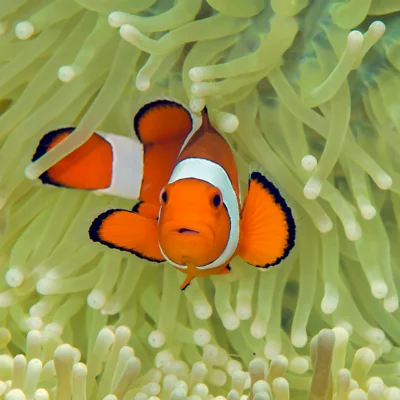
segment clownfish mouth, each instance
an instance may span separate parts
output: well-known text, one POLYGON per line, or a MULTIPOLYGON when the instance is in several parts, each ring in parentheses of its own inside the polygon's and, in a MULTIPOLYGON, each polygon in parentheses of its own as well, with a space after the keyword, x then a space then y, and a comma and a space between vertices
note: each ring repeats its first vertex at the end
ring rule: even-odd
POLYGON ((160 233, 162 240, 166 239, 170 235, 176 239, 173 240, 181 240, 185 243, 188 241, 205 241, 210 242, 210 246, 213 243, 214 237, 213 231, 207 225, 197 221, 172 221, 164 223, 160 226, 160 233))
POLYGON ((200 234, 200 232, 198 231, 186 228, 180 228, 175 231, 179 233, 180 234, 184 234, 193 235, 200 234))

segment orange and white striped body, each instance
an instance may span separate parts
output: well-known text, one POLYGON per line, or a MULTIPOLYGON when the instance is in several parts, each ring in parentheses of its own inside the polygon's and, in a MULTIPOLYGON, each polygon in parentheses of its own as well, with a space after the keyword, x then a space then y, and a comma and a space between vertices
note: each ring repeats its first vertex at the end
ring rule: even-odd
MULTIPOLYGON (((40 177, 44 183, 60 186, 82 189, 139 200, 132 210, 108 210, 97 217, 89 229, 90 238, 109 247, 130 252, 142 258, 156 262, 167 261, 188 276, 180 288, 185 289, 194 277, 230 273, 229 261, 238 254, 247 262, 260 268, 265 268, 278 263, 287 256, 294 244, 295 226, 291 212, 277 189, 260 172, 251 172, 249 179, 249 185, 243 208, 240 199, 238 173, 234 156, 229 145, 210 123, 206 109, 198 116, 176 101, 166 99, 151 102, 143 106, 134 118, 134 129, 138 139, 97 132, 82 146, 63 159, 40 177)), ((63 130, 53 131, 43 137, 33 158, 35 160, 56 145, 73 130, 63 130)))

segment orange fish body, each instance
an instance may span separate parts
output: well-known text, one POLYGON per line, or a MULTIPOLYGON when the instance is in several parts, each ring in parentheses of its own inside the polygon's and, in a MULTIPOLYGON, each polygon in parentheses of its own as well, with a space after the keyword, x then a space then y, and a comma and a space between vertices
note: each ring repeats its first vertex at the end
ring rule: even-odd
MULTIPOLYGON (((229 262, 237 255, 258 268, 265 268, 277 264, 288 255, 294 244, 295 226, 291 211, 277 189, 260 172, 252 172, 249 178, 249 184, 243 208, 241 204, 238 173, 234 157, 229 145, 225 140, 210 124, 207 111, 203 110, 201 118, 191 112, 181 104, 170 100, 156 100, 145 105, 135 116, 134 127, 139 141, 111 134, 95 133, 86 143, 59 162, 40 177, 45 184, 90 190, 140 200, 131 211, 115 209, 104 212, 94 220, 89 230, 90 238, 107 246, 130 252, 142 258, 155 262, 167 261, 188 276, 180 288, 185 289, 195 277, 230 273, 229 262)), ((43 137, 33 158, 35 160, 56 145, 71 132, 73 128, 51 132, 43 137)))

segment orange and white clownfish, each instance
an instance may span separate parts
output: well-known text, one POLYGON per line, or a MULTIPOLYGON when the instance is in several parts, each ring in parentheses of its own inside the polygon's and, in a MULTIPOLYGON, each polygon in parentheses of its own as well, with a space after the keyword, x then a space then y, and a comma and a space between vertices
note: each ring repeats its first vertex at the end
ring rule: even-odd
MULTIPOLYGON (((141 258, 155 262, 168 262, 187 275, 181 287, 183 291, 195 277, 230 273, 229 262, 237 255, 250 264, 262 269, 277 264, 287 257, 295 242, 295 223, 290 209, 276 187, 262 173, 254 171, 250 173, 245 201, 241 205, 238 174, 234 156, 229 145, 210 123, 206 108, 198 115, 190 112, 182 103, 168 99, 153 101, 143 106, 134 117, 134 127, 138 140, 126 137, 98 132, 94 133, 89 140, 40 176, 42 183, 65 187, 90 190, 140 201, 131 210, 111 209, 101 214, 93 221, 89 229, 89 236, 92 241, 101 243, 109 247, 130 252, 141 258)), ((63 128, 46 134, 40 142, 32 160, 35 161, 70 134, 74 128, 63 128)))

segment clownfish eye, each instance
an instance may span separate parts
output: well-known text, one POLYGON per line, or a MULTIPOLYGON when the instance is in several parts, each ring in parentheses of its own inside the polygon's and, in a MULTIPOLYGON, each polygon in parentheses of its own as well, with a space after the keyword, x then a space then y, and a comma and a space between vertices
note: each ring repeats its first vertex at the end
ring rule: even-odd
POLYGON ((216 194, 213 198, 212 202, 215 208, 219 208, 219 207, 221 204, 221 196, 218 194, 216 194))
POLYGON ((168 199, 167 191, 165 190, 163 190, 163 191, 160 197, 161 197, 161 202, 163 205, 167 203, 168 199))

